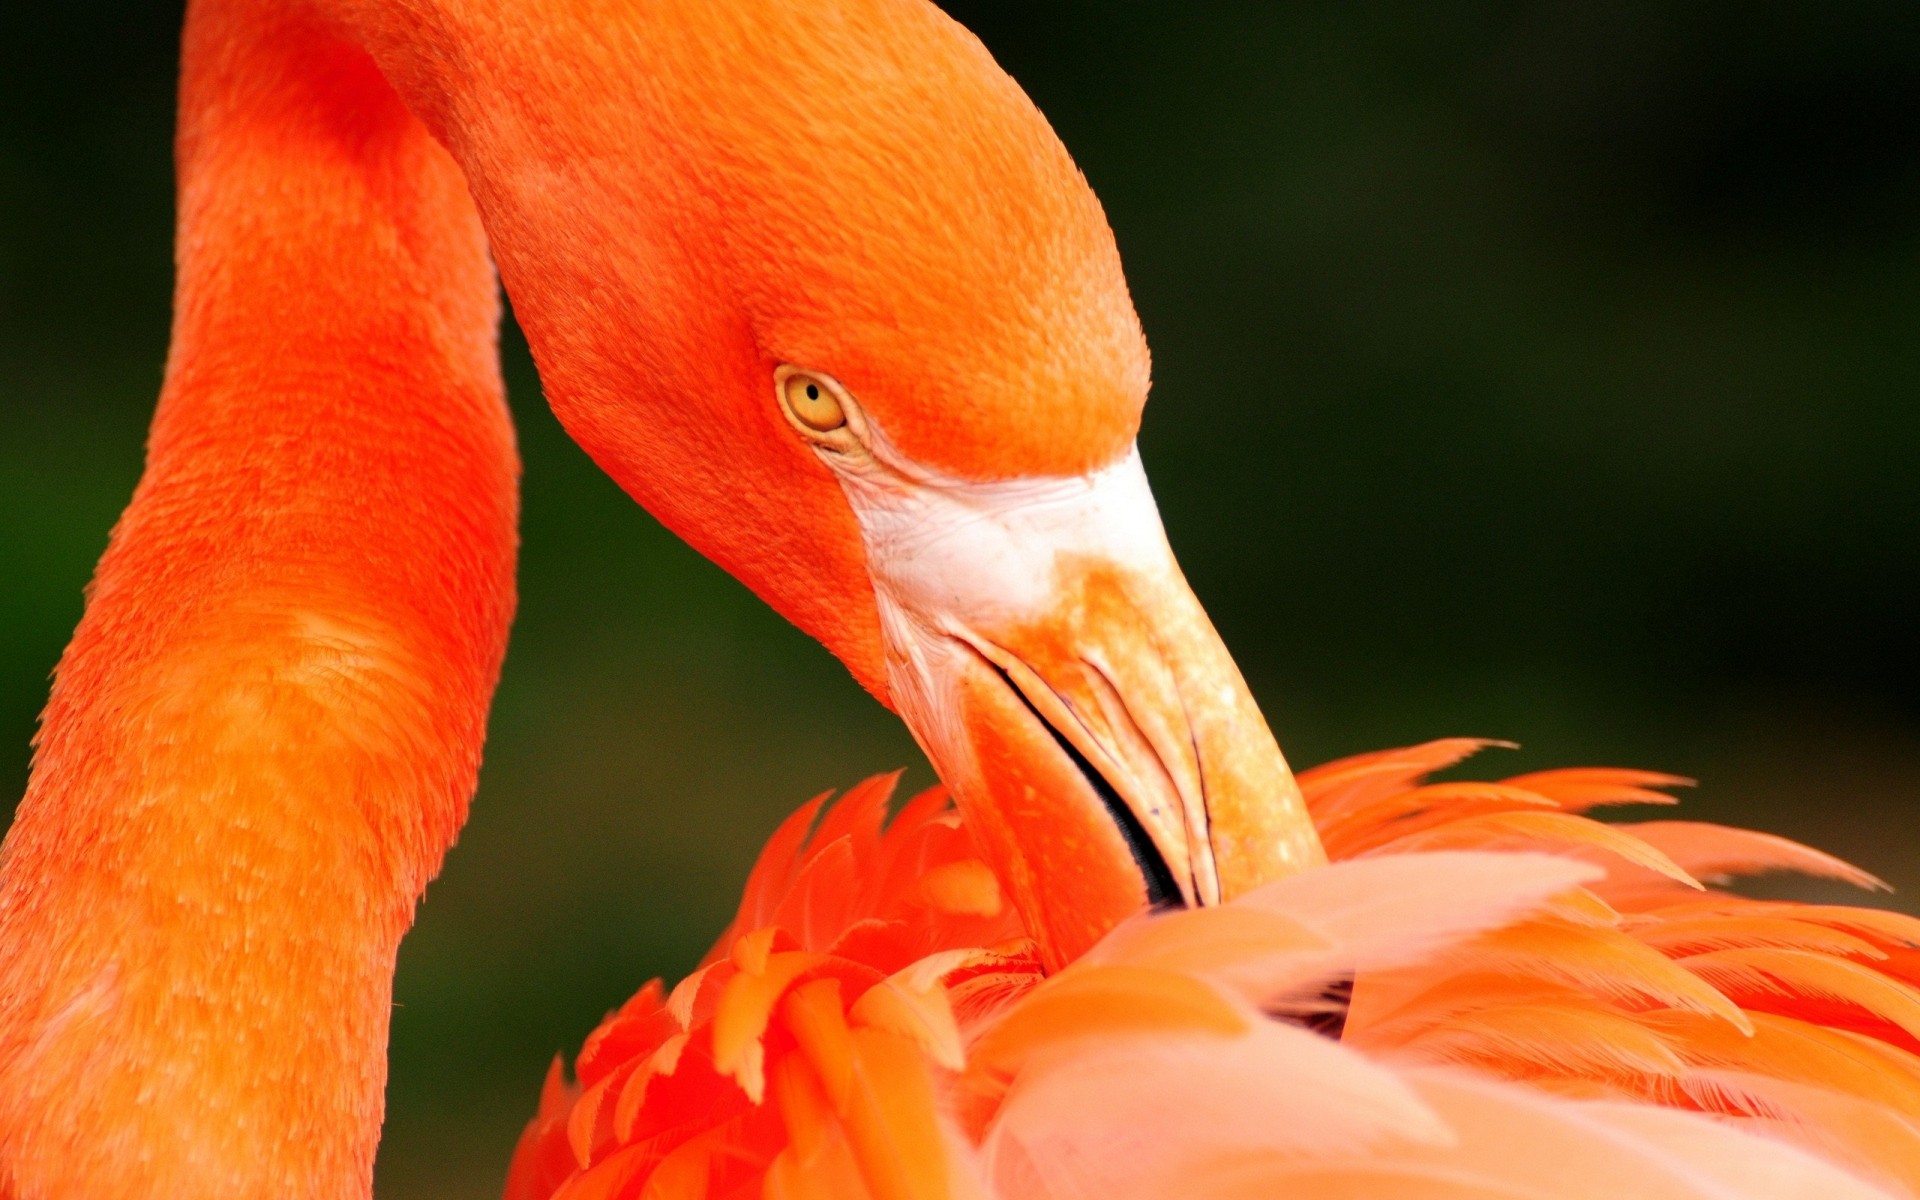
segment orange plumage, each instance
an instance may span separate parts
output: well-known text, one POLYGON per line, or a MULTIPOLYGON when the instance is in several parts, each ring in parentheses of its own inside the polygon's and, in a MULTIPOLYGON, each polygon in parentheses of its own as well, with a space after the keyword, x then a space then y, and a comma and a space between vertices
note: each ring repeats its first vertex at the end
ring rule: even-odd
POLYGON ((0 1197, 366 1197, 379 1127, 393 959, 413 906, 464 819, 512 609, 517 465, 493 354, 498 266, 561 421, 625 490, 831 650, 910 726, 945 781, 882 828, 889 782, 801 810, 773 839, 712 959, 672 991, 643 989, 548 1086, 508 1184, 514 1200, 654 1197, 1863 1196, 1920 1187, 1916 924, 1881 912, 1746 902, 1698 882, 1777 866, 1872 883, 1841 863, 1775 838, 1685 823, 1602 826, 1585 809, 1652 798, 1673 779, 1632 771, 1545 772, 1492 784, 1424 783, 1479 745, 1454 741, 1329 765, 1297 781, 1169 549, 1133 439, 1148 386, 1146 351, 1100 206, 1041 116, 973 38, 924 0, 191 0, 183 53, 176 328, 144 478, 103 559, 47 709, 30 786, 0 858, 0 1197))
POLYGON ((1920 1194, 1913 958, 1920 921, 1884 910, 1746 900, 1717 887, 1734 876, 1786 868, 1877 887, 1846 864, 1778 838, 1681 821, 1606 827, 1581 814, 1595 805, 1664 802, 1673 777, 1632 770, 1549 770, 1487 784, 1423 782, 1484 744, 1456 739, 1330 763, 1300 777, 1335 864, 1268 887, 1226 907, 1135 919, 1052 978, 1029 952, 1011 913, 983 915, 996 896, 938 791, 915 798, 882 834, 887 779, 856 787, 817 824, 819 800, 789 818, 757 863, 738 917, 702 969, 668 993, 652 983, 589 1037, 569 1086, 557 1062, 513 1163, 506 1200, 638 1196, 1022 1197, 1096 1195, 1495 1196, 1920 1194), (978 881, 945 906, 926 883, 952 874, 978 881), (915 1136, 928 1149, 908 1174, 891 1152, 915 1136), (1340 1049, 1304 1031, 1338 1013, 1340 1049))

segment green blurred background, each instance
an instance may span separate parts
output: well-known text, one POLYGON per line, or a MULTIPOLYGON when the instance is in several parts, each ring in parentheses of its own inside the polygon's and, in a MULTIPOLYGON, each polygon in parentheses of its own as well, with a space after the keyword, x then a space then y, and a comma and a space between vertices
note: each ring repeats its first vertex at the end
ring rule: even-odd
MULTIPOLYGON (((1107 203, 1157 359, 1143 444, 1174 542, 1296 763, 1455 732, 1524 740, 1496 769, 1574 762, 1635 763, 1702 777, 1691 811, 1807 837, 1920 890, 1920 646, 1911 615, 1920 572, 1920 6, 1892 3, 1414 2, 980 0, 950 5, 1039 101, 1107 203)), ((632 507, 557 430, 514 331, 504 341, 527 465, 523 599, 473 819, 402 953, 382 1196, 491 1195, 546 1062, 651 974, 684 972, 723 923, 752 854, 779 816, 810 793, 904 763, 932 778, 907 738, 828 657, 632 507)), ((0 36, 0 795, 18 796, 47 673, 80 611, 80 590, 135 477, 166 340, 170 249, 169 136, 179 0, 65 0, 8 7, 0 36)))

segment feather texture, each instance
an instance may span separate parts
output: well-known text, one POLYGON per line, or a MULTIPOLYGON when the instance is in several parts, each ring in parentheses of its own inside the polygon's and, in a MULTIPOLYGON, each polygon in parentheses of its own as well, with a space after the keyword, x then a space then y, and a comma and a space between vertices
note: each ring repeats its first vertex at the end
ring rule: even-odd
POLYGON ((1709 825, 1602 826, 1584 814, 1686 781, 1650 772, 1573 768, 1485 784, 1427 784, 1424 777, 1488 744, 1459 739, 1338 762, 1300 776, 1309 805, 1347 859, 1273 883, 1224 906, 1141 916, 1122 924, 1079 960, 1048 976, 940 792, 919 795, 882 828, 891 776, 868 782, 830 809, 812 802, 778 830, 755 868, 737 920, 703 967, 669 994, 651 984, 588 1039, 572 1087, 554 1073, 516 1155, 507 1200, 726 1195, 1123 1200, 1129 1197, 1662 1197, 1711 1200, 1920 1196, 1919 921, 1881 910, 1745 900, 1712 885, 1745 870, 1799 869, 1872 887, 1876 881, 1814 851, 1709 825), (1346 1007, 1338 1041, 1307 1031, 1315 1015, 1346 1007))

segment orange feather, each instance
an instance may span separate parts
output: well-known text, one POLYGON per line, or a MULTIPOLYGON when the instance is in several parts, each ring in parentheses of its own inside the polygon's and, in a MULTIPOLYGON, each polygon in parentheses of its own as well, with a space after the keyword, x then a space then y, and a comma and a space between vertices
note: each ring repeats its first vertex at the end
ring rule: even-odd
MULTIPOLYGON (((1920 1058, 1895 1041, 1825 1025, 1812 1004, 1845 1001, 1862 1015, 1905 1016, 1906 984, 1880 973, 1875 938, 1902 939, 1913 926, 1897 914, 1743 900, 1723 892, 1692 893, 1679 905, 1574 922, 1556 914, 1598 866, 1506 851, 1370 855, 1282 880, 1223 908, 1136 918, 1053 978, 984 951, 945 950, 926 959, 921 1003, 957 1020, 964 1056, 956 1062, 932 1038, 906 1039, 936 1089, 893 1091, 894 1103, 931 1106, 925 1118, 944 1130, 941 1181, 916 1196, 968 1179, 1001 1196, 1245 1195, 1258 1186, 1310 1198, 1407 1193, 1476 1195, 1868 1196, 1911 1195, 1920 1115, 1920 1058), (1358 982, 1340 1045, 1272 1023, 1272 1000, 1358 969, 1358 982), (961 1001, 982 970, 999 975, 989 1002, 961 1001)), ((866 999, 849 1005, 840 988, 884 990, 843 970, 814 992, 833 1031, 857 1029, 866 999)), ((809 1149, 804 1159, 851 1194, 879 1194, 856 1156, 809 1149)), ((826 850, 781 834, 767 851, 796 861, 756 865, 756 877, 801 879, 826 850)), ((799 1188, 802 1134, 790 1117, 785 1134, 740 1156, 781 1160, 778 1188, 799 1188)), ((1475 826, 1485 789, 1422 790, 1417 770, 1395 782, 1475 826)), ((861 875, 916 831, 897 823, 833 869, 861 875)), ((543 1108, 519 1153, 531 1165, 555 1127, 543 1108)), ((1310 801, 1327 779, 1353 787, 1347 770, 1302 775, 1310 801)), ((791 1043, 778 1022, 759 1035, 772 1056, 791 1043)), ((1380 792, 1348 810, 1405 811, 1380 792)), ((552 1195, 552 1188, 509 1193, 516 1200, 552 1195)), ((932 820, 925 796, 908 811, 932 820)))

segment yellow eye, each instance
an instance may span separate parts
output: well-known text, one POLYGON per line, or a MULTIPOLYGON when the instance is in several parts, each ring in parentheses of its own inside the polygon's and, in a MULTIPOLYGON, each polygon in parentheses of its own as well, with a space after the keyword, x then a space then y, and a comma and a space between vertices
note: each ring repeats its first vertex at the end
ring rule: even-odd
POLYGON ((844 409, 832 386, 820 377, 803 372, 797 372, 786 377, 782 386, 783 399, 796 421, 807 428, 823 434, 844 427, 847 419, 844 409))

